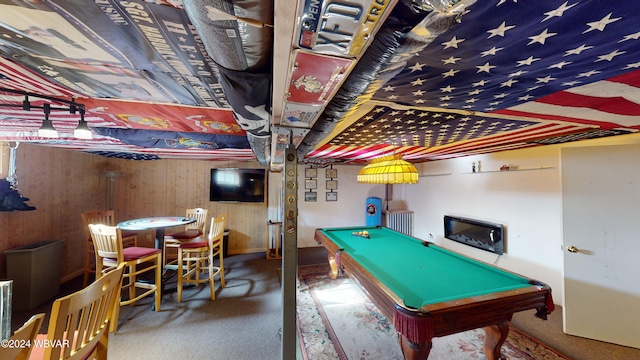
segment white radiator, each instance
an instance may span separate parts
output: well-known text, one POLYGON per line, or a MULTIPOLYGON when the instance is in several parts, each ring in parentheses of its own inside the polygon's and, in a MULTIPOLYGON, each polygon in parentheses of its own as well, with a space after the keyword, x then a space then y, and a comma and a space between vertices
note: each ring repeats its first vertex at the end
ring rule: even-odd
POLYGON ((405 234, 408 235, 413 235, 413 211, 403 210, 392 210, 385 213, 385 219, 386 227, 405 234))

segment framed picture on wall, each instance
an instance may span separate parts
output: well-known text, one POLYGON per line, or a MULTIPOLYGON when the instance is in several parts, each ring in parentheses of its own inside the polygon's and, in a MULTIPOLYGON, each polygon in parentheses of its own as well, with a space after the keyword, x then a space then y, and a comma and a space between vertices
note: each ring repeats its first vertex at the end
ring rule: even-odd
POLYGON ((326 189, 329 190, 337 190, 338 188, 338 181, 336 180, 326 180, 326 189))
POLYGON ((305 177, 308 178, 313 178, 317 177, 317 169, 315 168, 305 168, 305 177))
POLYGON ((338 174, 337 169, 330 168, 325 170, 325 177, 328 178, 337 178, 338 176, 338 174))
POLYGON ((317 187, 317 180, 315 179, 305 179, 305 189, 316 189, 317 187))
POLYGON ((337 201, 337 192, 326 192, 326 201, 337 201))
POLYGON ((315 192, 305 192, 305 201, 308 202, 316 202, 317 200, 317 193, 315 192))

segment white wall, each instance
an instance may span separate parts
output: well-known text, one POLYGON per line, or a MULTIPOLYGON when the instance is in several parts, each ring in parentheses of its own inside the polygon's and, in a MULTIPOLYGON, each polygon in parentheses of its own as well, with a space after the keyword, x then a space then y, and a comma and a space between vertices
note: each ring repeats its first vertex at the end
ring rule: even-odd
POLYGON ((415 220, 414 235, 478 259, 547 283, 553 290, 555 301, 559 303, 562 298, 562 219, 561 182, 559 164, 559 152, 557 147, 541 147, 534 150, 515 151, 419 164, 420 172, 423 176, 417 185, 403 185, 403 194, 409 209, 414 211, 415 220), (453 215, 504 224, 505 230, 505 253, 501 256, 460 244, 444 238, 443 215, 453 215), (499 172, 501 165, 518 166, 518 171, 499 172), (481 163, 481 172, 472 174, 471 169, 473 161, 481 163), (432 176, 428 174, 449 172, 450 175, 432 176), (542 170, 524 170, 543 168, 542 170))
MULTIPOLYGON (((418 185, 394 185, 392 190, 393 200, 403 200, 407 205, 408 209, 414 211, 414 236, 421 238, 506 269, 547 283, 552 289, 555 303, 561 304, 564 297, 563 287, 562 208, 560 148, 573 147, 640 143, 640 135, 633 134, 599 140, 581 141, 563 145, 554 145, 417 164, 421 175, 418 185), (443 217, 447 214, 472 218, 503 224, 506 229, 505 254, 501 256, 459 244, 444 238, 443 217), (501 165, 517 166, 520 171, 498 172, 501 165), (471 162, 481 163, 480 173, 471 173, 471 162)), ((365 199, 371 195, 385 199, 385 186, 360 184, 356 183, 356 175, 362 166, 333 166, 338 169, 338 202, 325 202, 324 169, 318 170, 318 202, 304 202, 304 166, 299 167, 299 207, 298 240, 299 247, 318 246, 312 239, 315 228, 365 225, 365 199)), ((634 157, 628 161, 638 161, 634 157)))
POLYGON ((326 183, 325 172, 323 168, 318 168, 317 175, 317 189, 313 190, 317 193, 317 202, 306 202, 304 192, 310 190, 305 190, 304 168, 310 166, 299 166, 298 173, 299 190, 298 195, 299 199, 298 206, 299 211, 298 222, 298 247, 306 247, 319 246, 314 240, 314 233, 316 228, 331 227, 362 226, 366 224, 366 198, 373 196, 384 199, 385 185, 360 184, 356 183, 356 175, 363 166, 352 166, 334 165, 333 168, 338 170, 338 189, 333 191, 338 192, 337 201, 326 201, 326 183))

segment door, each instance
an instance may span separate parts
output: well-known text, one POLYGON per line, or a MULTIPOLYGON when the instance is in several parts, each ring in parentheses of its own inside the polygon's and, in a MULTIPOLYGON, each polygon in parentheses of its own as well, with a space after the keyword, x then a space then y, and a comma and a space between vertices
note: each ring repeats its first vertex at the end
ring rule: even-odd
POLYGON ((638 259, 640 255, 640 145, 610 146, 563 149, 561 158, 562 176, 564 262, 564 331, 568 334, 633 347, 640 348, 640 267, 638 259))

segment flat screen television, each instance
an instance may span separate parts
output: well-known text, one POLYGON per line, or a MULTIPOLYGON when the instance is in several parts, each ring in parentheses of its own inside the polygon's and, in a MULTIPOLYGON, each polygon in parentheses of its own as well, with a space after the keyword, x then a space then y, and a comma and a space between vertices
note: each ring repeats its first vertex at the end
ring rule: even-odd
POLYGON ((218 168, 211 169, 210 184, 210 201, 227 202, 265 202, 265 169, 218 168))
POLYGON ((504 232, 503 225, 499 224, 476 220, 444 215, 444 227, 445 237, 449 239, 480 249, 498 254, 503 254, 504 240, 504 232))

